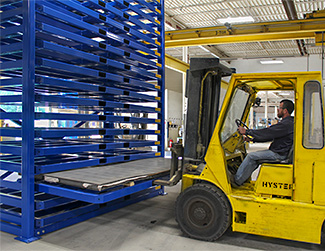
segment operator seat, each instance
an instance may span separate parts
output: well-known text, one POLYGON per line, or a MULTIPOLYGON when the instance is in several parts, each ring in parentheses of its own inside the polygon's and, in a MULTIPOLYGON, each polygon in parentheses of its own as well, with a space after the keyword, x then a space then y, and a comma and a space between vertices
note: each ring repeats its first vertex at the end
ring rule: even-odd
POLYGON ((276 160, 273 161, 269 160, 260 160, 257 162, 259 165, 264 163, 281 164, 292 164, 293 162, 293 153, 294 147, 293 144, 289 151, 286 159, 280 161, 276 160))

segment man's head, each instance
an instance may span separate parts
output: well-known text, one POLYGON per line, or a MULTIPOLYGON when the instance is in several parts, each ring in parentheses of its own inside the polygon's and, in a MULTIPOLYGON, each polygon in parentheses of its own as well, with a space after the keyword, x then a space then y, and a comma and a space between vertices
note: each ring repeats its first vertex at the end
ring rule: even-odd
POLYGON ((293 102, 287 99, 283 99, 285 100, 281 100, 280 105, 278 109, 278 117, 280 118, 284 118, 290 116, 294 109, 294 105, 293 102))

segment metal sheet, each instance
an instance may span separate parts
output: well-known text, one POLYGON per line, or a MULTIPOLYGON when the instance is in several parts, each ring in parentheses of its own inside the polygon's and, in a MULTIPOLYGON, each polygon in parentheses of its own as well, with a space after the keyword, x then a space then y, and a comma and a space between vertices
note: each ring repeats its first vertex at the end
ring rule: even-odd
POLYGON ((130 182, 149 179, 166 175, 169 173, 171 159, 161 158, 152 158, 150 159, 144 159, 128 162, 108 165, 102 166, 90 167, 73 170, 44 174, 43 179, 45 181, 53 183, 57 183, 97 191, 103 191, 115 186, 130 184, 130 182))

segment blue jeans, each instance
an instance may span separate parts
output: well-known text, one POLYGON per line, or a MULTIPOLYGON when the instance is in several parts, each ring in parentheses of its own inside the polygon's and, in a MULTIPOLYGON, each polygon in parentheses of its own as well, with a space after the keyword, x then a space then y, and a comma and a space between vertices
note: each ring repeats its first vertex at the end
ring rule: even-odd
POLYGON ((270 150, 261 150, 263 151, 258 151, 250 153, 247 155, 239 167, 235 175, 234 176, 234 180, 237 185, 242 185, 251 175, 255 169, 259 166, 258 161, 262 160, 266 162, 269 160, 276 161, 280 161, 286 159, 286 155, 281 155, 270 150))

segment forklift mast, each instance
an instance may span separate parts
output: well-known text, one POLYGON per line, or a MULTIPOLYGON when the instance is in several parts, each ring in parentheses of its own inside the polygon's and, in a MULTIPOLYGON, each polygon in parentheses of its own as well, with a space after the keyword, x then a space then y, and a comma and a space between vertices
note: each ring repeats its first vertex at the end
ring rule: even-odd
POLYGON ((185 95, 188 99, 187 104, 187 116, 186 114, 184 157, 202 162, 203 160, 215 126, 219 113, 220 95, 221 83, 222 77, 226 77, 236 72, 234 68, 229 68, 221 64, 218 58, 192 58, 190 62, 190 68, 187 72, 186 91, 185 95))

